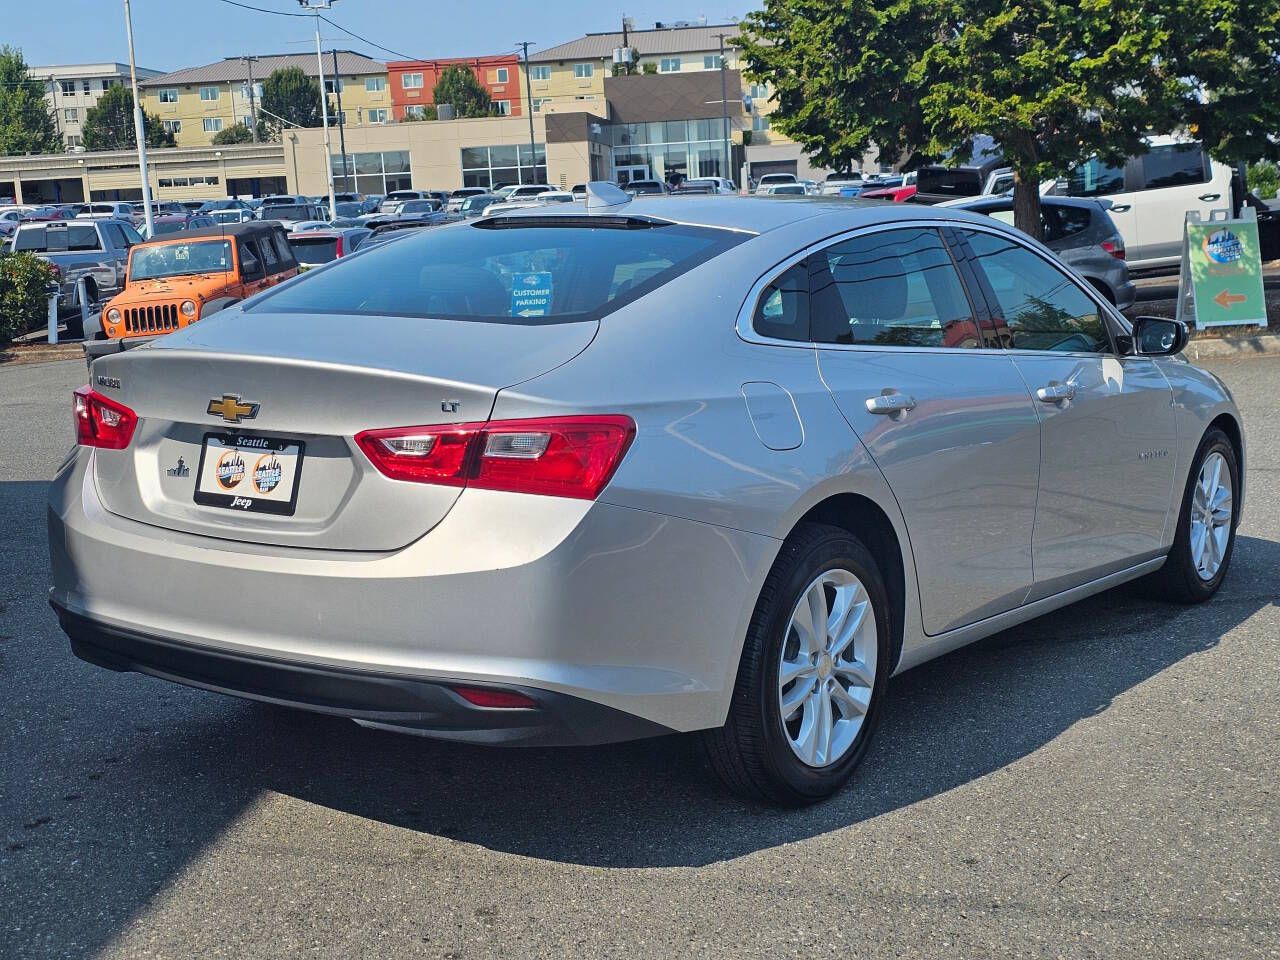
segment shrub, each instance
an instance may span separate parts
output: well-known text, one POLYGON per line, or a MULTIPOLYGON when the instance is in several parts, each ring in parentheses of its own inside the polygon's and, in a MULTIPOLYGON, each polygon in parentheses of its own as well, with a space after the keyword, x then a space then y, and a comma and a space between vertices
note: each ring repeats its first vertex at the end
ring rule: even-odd
POLYGON ((0 347, 7 346, 13 338, 47 323, 48 311, 48 298, 46 288, 53 278, 53 271, 48 263, 31 253, 22 252, 14 254, 0 254, 0 347))
POLYGON ((1256 193, 1260 198, 1267 200, 1276 198, 1280 183, 1280 171, 1275 164, 1265 161, 1249 164, 1247 171, 1247 185, 1249 190, 1256 193))

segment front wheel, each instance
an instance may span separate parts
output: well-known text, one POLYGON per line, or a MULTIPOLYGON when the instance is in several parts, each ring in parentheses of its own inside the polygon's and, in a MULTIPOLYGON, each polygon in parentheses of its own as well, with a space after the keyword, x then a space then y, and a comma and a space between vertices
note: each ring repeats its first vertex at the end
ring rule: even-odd
POLYGON ((748 798, 795 806, 819 801, 839 789, 863 758, 879 717, 891 666, 888 662, 889 614, 885 585, 873 556, 857 538, 840 528, 806 524, 798 528, 784 545, 765 582, 746 639, 726 726, 703 734, 711 764, 729 787, 748 798))

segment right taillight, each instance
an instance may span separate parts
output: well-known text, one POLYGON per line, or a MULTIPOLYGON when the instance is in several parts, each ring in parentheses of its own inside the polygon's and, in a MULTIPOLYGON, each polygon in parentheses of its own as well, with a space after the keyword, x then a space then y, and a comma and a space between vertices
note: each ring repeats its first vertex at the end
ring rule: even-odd
POLYGON ((77 441, 80 445, 108 449, 124 449, 129 445, 137 423, 137 416, 132 410, 95 392, 87 385, 73 392, 73 409, 77 434, 77 441))
POLYGON ((1102 241, 1101 246, 1104 251, 1117 259, 1124 260, 1126 255, 1122 239, 1116 238, 1117 239, 1102 241))
POLYGON ((372 430, 356 435, 356 442, 375 467, 386 476, 399 480, 593 500, 613 476, 635 435, 635 424, 628 416, 602 415, 514 420, 372 430))

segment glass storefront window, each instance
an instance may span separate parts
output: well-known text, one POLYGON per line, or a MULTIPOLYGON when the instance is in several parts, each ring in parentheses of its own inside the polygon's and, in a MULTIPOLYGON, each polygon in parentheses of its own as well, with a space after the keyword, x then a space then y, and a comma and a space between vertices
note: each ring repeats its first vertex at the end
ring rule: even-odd
POLYGON ((409 151, 388 151, 383 152, 359 153, 348 155, 346 165, 348 176, 343 176, 343 157, 339 155, 333 157, 334 190, 345 192, 354 191, 366 194, 385 194, 393 190, 408 189, 412 187, 409 151))
POLYGON ((470 187, 495 188, 505 184, 547 183, 545 144, 536 144, 532 153, 528 143, 483 147, 464 147, 461 151, 464 185, 470 187))

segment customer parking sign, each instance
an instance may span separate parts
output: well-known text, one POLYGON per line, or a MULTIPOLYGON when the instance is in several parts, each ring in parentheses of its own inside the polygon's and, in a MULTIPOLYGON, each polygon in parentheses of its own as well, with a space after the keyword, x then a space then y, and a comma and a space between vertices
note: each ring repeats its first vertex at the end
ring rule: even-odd
POLYGON ((511 315, 524 317, 547 316, 550 311, 552 292, 552 274, 548 272, 532 272, 514 275, 511 292, 511 315))

